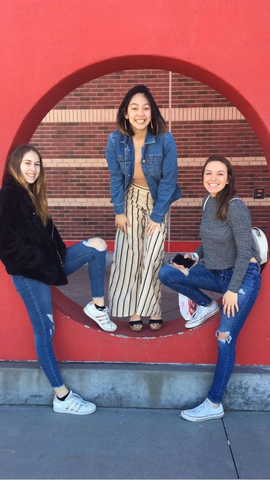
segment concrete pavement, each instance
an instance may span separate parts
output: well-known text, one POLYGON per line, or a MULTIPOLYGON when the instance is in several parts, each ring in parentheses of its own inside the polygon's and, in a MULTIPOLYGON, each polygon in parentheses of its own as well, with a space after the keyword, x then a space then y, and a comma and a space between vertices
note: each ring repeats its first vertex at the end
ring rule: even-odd
POLYGON ((179 410, 110 408, 98 408, 95 414, 83 417, 53 413, 52 407, 30 406, 0 406, 0 475, 1 479, 138 479, 270 479, 270 412, 226 412, 225 418, 194 424, 179 418, 179 410))

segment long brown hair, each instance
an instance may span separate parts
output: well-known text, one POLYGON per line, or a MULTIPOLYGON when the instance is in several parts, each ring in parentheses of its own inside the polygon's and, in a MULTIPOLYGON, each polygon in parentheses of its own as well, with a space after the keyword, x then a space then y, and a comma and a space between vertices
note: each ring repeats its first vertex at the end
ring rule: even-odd
POLYGON ((32 144, 25 144, 17 147, 8 157, 5 164, 2 183, 3 187, 7 182, 11 175, 20 185, 26 189, 34 204, 37 213, 45 226, 50 217, 46 195, 46 182, 44 168, 41 155, 37 149, 32 144), (29 151, 33 151, 38 155, 40 162, 40 173, 36 181, 31 185, 28 184, 24 178, 21 172, 20 166, 23 158, 29 151))
POLYGON ((203 168, 202 173, 202 177, 203 179, 206 167, 209 163, 214 161, 218 161, 222 163, 226 166, 228 175, 228 182, 222 191, 218 192, 215 198, 217 203, 217 210, 215 218, 221 220, 225 220, 227 217, 229 205, 230 200, 236 195, 235 184, 235 175, 231 164, 228 159, 220 155, 211 155, 206 161, 203 168))
POLYGON ((126 113, 132 97, 138 93, 144 94, 148 101, 150 105, 152 118, 148 128, 149 133, 155 136, 166 132, 166 123, 160 112, 160 111, 149 89, 144 85, 136 85, 127 92, 120 105, 118 110, 117 117, 117 125, 119 129, 124 135, 133 136, 134 134, 132 127, 128 119, 125 118, 126 113))

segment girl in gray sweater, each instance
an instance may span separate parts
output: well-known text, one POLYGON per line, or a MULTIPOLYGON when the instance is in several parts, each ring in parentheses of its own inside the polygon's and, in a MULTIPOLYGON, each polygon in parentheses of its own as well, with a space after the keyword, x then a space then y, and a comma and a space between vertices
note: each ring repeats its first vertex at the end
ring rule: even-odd
POLYGON ((181 411, 181 415, 184 419, 195 422, 224 417, 224 411, 221 401, 234 366, 235 358, 235 348, 238 335, 257 297, 261 283, 260 272, 260 257, 253 244, 250 213, 245 204, 236 196, 234 172, 229 161, 224 156, 212 155, 205 163, 202 174, 204 186, 208 192, 208 196, 203 199, 203 211, 200 232, 202 242, 196 252, 184 256, 194 261, 193 266, 189 268, 173 263, 162 267, 159 272, 159 277, 162 283, 194 301, 198 306, 194 316, 185 324, 186 328, 192 328, 198 326, 217 313, 220 309, 219 304, 200 289, 222 293, 222 309, 219 328, 217 332, 218 344, 218 358, 213 382, 207 397, 203 403, 194 409, 181 411))

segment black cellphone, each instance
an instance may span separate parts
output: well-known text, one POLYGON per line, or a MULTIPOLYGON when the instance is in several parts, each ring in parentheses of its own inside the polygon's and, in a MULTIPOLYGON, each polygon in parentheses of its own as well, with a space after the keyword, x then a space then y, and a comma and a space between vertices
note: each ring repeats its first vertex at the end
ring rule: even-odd
POLYGON ((183 256, 181 253, 177 253, 172 259, 172 262, 178 265, 182 265, 186 268, 189 268, 193 266, 195 262, 195 261, 189 258, 184 258, 184 254, 183 256))

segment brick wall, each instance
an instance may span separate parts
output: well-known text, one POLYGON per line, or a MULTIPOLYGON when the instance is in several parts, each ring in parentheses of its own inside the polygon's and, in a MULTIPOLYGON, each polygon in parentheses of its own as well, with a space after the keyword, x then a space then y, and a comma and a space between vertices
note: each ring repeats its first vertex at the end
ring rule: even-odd
POLYGON ((201 180, 201 169, 206 157, 217 152, 229 158, 235 166, 237 177, 237 192, 251 209, 253 223, 265 230, 268 224, 268 207, 270 200, 270 189, 268 168, 261 148, 256 137, 248 123, 230 102, 211 88, 193 79, 174 73, 157 70, 130 70, 111 74, 91 81, 79 87, 60 101, 39 126, 31 140, 41 151, 46 166, 48 195, 52 215, 61 233, 66 240, 79 240, 89 236, 99 235, 108 240, 114 240, 115 233, 113 209, 110 203, 109 176, 104 155, 108 135, 115 127, 116 111, 126 91, 137 83, 144 83, 150 88, 164 116, 168 122, 177 144, 179 169, 178 182, 183 190, 184 198, 172 206, 169 239, 172 241, 199 240, 200 208, 201 200, 205 193, 201 180), (267 199, 259 201, 252 198, 254 186, 265 187, 267 199))

